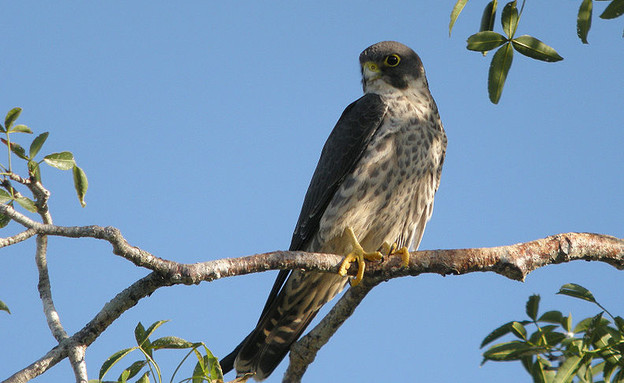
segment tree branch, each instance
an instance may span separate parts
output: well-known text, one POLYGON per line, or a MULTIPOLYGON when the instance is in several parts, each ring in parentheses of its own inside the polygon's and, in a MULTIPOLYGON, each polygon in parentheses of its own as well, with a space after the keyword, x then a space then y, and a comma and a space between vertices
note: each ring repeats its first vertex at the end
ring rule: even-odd
POLYGON ((365 279, 358 285, 348 289, 325 317, 321 321, 317 326, 292 346, 289 354, 290 362, 283 378, 283 382, 292 383, 296 383, 300 382, 303 375, 306 371, 308 366, 313 362, 320 348, 324 346, 338 329, 354 312, 356 308, 362 301, 370 291, 383 280, 378 277, 370 277, 365 279))
POLYGON ((82 349, 82 356, 84 359, 84 350, 91 344, 122 314, 129 309, 137 304, 140 299, 150 295, 160 287, 170 285, 162 277, 155 273, 150 273, 149 275, 139 280, 115 296, 112 300, 105 304, 101 311, 87 324, 79 331, 72 336, 63 340, 55 347, 39 359, 23 369, 17 372, 7 379, 2 383, 24 383, 42 374, 68 356, 73 350, 82 349))
POLYGON ((36 235, 36 231, 33 229, 28 229, 26 230, 21 232, 13 236, 5 238, 0 238, 0 248, 13 245, 28 239, 35 235, 36 235))
MULTIPOLYGON (((410 275, 415 276, 424 273, 453 274, 457 275, 478 271, 492 271, 515 280, 523 280, 528 273, 542 266, 567 262, 580 259, 606 262, 619 269, 624 269, 624 240, 605 235, 584 233, 567 233, 525 243, 491 248, 444 250, 431 250, 412 252, 408 268, 401 268, 399 257, 391 257, 381 263, 367 263, 366 277, 361 286, 348 290, 326 317, 294 346, 287 375, 290 381, 298 381, 319 350, 352 313, 368 292, 381 281, 410 275)), ((81 331, 66 339, 40 359, 12 376, 6 382, 24 382, 41 374, 67 356, 71 348, 81 347, 86 348, 115 320, 124 312, 160 287, 178 284, 196 284, 202 281, 211 281, 222 278, 277 269, 301 269, 336 273, 343 259, 341 255, 299 252, 279 251, 237 258, 229 258, 193 264, 183 264, 162 259, 128 244, 117 229, 96 226, 76 227, 66 227, 42 224, 31 220, 6 205, 0 205, 0 213, 6 214, 39 234, 69 237, 89 237, 106 240, 112 244, 115 253, 139 265, 155 271, 115 296, 81 331)), ((357 268, 354 264, 349 270, 349 274, 354 275, 357 268)))
MULTIPOLYGON (((409 267, 405 269, 394 269, 383 264, 367 264, 367 277, 361 285, 349 289, 317 326, 291 347, 289 365, 282 382, 300 382, 307 368, 314 360, 321 347, 325 345, 347 318, 351 316, 368 292, 381 281, 406 275, 418 275, 423 273, 454 274, 458 275, 478 271, 493 271, 511 279, 523 281, 530 272, 543 266, 568 262, 574 260, 589 260, 606 262, 620 270, 624 269, 624 240, 610 236, 586 233, 567 233, 552 236, 542 239, 520 244, 490 248, 447 250, 434 250, 412 252, 409 267)), ((396 259, 392 263, 398 264, 400 260, 396 259)))

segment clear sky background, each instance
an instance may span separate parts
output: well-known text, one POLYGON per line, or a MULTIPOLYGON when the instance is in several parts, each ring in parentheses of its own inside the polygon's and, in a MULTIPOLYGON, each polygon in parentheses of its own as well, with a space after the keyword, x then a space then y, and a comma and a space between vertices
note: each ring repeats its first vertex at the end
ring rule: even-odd
MULTIPOLYGON (((41 152, 71 150, 89 178, 86 209, 79 207, 69 173, 44 168, 43 181, 51 191, 50 210, 57 224, 118 226, 130 243, 164 258, 182 262, 195 262, 286 249, 322 145, 344 108, 361 95, 358 55, 366 47, 381 40, 399 40, 420 54, 449 139, 447 156, 433 215, 420 248, 425 249, 496 246, 528 241, 563 232, 594 232, 624 237, 624 76, 623 21, 597 19, 605 4, 598 1, 587 46, 576 37, 576 14, 580 1, 528 2, 517 34, 531 34, 554 47, 566 59, 558 63, 541 63, 516 54, 500 104, 492 106, 487 97, 487 71, 490 59, 465 49, 465 39, 477 30, 484 1, 471 1, 448 38, 448 20, 454 1, 174 2, 5 2, 0 27, 0 113, 18 105, 24 109, 19 122, 51 135, 41 152)), ((624 274, 603 263, 574 262, 535 270, 523 284, 488 272, 456 276, 426 275, 389 281, 374 290, 318 356, 305 377, 307 382, 331 381, 525 382, 530 380, 519 363, 488 363, 481 368, 480 342, 492 329, 509 320, 524 319, 524 306, 529 294, 542 294, 542 310, 559 309, 577 319, 598 313, 594 307, 554 293, 563 283, 574 282, 589 288, 610 311, 624 316, 624 274)), ((135 324, 171 319, 156 335, 174 335, 206 343, 218 357, 227 354, 254 326, 277 272, 270 272, 189 286, 160 289, 121 317, 87 351, 88 374, 95 379, 101 363, 115 351, 132 346, 135 324)), ((108 244, 97 240, 51 238, 49 264, 55 302, 67 332, 78 331, 111 297, 148 272, 112 254, 108 244)), ((0 378, 5 378, 39 358, 54 346, 38 299, 33 240, 1 250, 0 299, 8 304, 13 314, 0 313, 0 378)), ((35 381, 56 382, 75 379, 66 360, 35 381)), ((279 382, 286 366, 284 362, 268 381, 279 382)), ((162 353, 165 359, 179 359, 181 354, 162 353)), ((20 230, 13 223, 4 236, 20 230)))

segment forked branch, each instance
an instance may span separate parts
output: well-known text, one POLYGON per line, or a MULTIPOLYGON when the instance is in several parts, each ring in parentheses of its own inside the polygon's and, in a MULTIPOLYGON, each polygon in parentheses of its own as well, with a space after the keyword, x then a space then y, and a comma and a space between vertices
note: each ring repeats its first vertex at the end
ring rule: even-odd
MULTIPOLYGON (((356 288, 350 289, 318 325, 292 347, 290 359, 291 363, 283 381, 299 382, 307 367, 314 359, 318 351, 353 312, 369 291, 382 281, 410 275, 415 276, 424 273, 451 274, 458 275, 478 271, 492 271, 515 280, 523 280, 528 273, 542 266, 580 260, 603 261, 619 269, 624 269, 624 240, 605 235, 585 233, 566 233, 515 245, 487 248, 444 250, 431 250, 412 252, 409 267, 401 268, 399 258, 391 257, 381 263, 368 263, 364 282, 356 288)), ((25 216, 6 205, 0 205, 0 212, 27 228, 18 238, 22 240, 33 235, 72 237, 88 237, 107 241, 112 245, 114 253, 153 272, 121 292, 103 307, 101 311, 82 329, 63 341, 38 360, 8 378, 5 382, 25 382, 43 373, 70 354, 71 350, 85 349, 119 316, 160 287, 178 284, 194 284, 234 276, 279 269, 299 269, 337 273, 342 260, 342 255, 279 251, 237 258, 229 258, 193 264, 184 264, 159 258, 128 243, 116 228, 95 226, 67 227, 39 223, 25 216)), ((9 245, 17 242, 14 236, 0 241, 9 245)), ((354 264, 348 272, 353 276, 357 268, 354 264)))

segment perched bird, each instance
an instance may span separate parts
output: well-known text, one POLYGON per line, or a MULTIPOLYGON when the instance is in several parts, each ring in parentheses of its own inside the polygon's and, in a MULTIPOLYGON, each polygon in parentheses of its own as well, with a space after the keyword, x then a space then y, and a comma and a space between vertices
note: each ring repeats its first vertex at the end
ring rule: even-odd
POLYGON ((346 108, 325 144, 307 192, 289 250, 339 254, 347 254, 339 274, 299 271, 280 271, 255 328, 234 351, 221 361, 223 371, 228 372, 234 367, 238 375, 252 374, 257 381, 267 378, 283 359, 322 306, 342 290, 347 282, 346 272, 351 262, 358 262, 358 274, 352 281, 352 285, 360 282, 364 272, 364 260, 380 260, 382 252, 401 255, 406 266, 409 258, 408 247, 418 248, 427 222, 432 214, 434 195, 438 188, 445 154, 447 139, 434 101, 430 93, 422 62, 413 50, 399 42, 385 41, 373 45, 364 50, 359 57, 364 95, 346 108))

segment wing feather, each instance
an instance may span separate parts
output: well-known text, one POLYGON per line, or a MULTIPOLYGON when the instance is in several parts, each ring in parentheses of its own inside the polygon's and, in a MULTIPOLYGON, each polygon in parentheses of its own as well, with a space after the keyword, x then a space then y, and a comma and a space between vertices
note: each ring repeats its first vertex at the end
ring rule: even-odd
MULTIPOLYGON (((361 157, 374 134, 381 125, 387 110, 387 106, 378 94, 367 94, 351 104, 345 109, 324 145, 320 158, 306 194, 300 215, 292 237, 290 250, 303 250, 314 235, 318 229, 320 220, 327 206, 345 178, 353 169, 361 157)), ((284 270, 279 272, 265 305, 259 320, 258 325, 271 313, 271 308, 276 301, 291 271, 284 270)), ((258 329, 251 332, 235 350, 223 359, 221 363, 224 373, 232 369, 234 360, 239 351, 246 342, 250 340, 258 329)))
MULTIPOLYGON (((365 150, 372 137, 382 123, 387 110, 387 106, 379 95, 370 93, 364 96, 347 106, 329 136, 322 150, 320 158, 306 193, 298 221, 293 234, 289 251, 303 250, 308 242, 318 230, 320 220, 326 208, 340 185, 345 178, 353 169, 365 150)), ((263 310, 261 319, 277 296, 288 276, 291 271, 285 270, 279 273, 263 310)))

